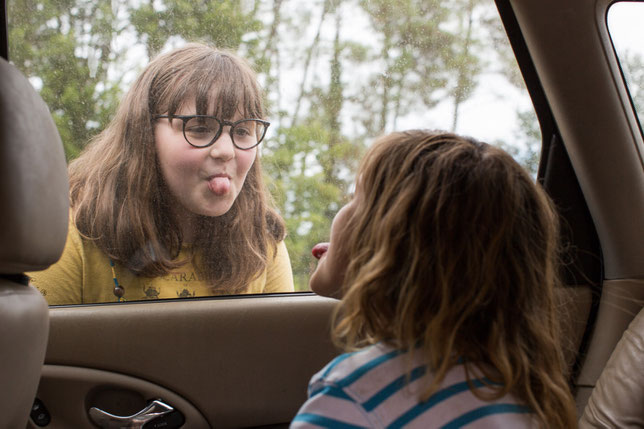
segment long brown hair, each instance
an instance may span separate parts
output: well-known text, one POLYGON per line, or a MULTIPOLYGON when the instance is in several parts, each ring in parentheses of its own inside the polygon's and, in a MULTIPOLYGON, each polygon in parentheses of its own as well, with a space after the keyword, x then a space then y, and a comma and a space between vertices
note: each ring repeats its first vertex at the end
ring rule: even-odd
POLYGON ((359 168, 355 206, 345 228, 349 264, 343 285, 344 297, 336 315, 335 334, 339 343, 349 349, 383 341, 397 348, 421 354, 432 371, 433 381, 428 382, 421 399, 426 399, 438 388, 448 370, 462 360, 469 378, 480 373, 499 385, 491 385, 491 394, 473 393, 483 399, 499 398, 510 392, 534 411, 545 428, 567 428, 576 426, 576 411, 564 372, 553 289, 559 284, 557 263, 558 235, 557 215, 547 195, 509 155, 498 148, 453 134, 411 131, 382 137, 369 151, 359 168))
MULTIPOLYGON (((173 115, 187 99, 194 98, 198 114, 209 114, 224 118, 232 118, 241 105, 245 117, 264 118, 263 93, 250 66, 234 54, 199 44, 189 44, 184 47, 159 56, 151 61, 129 90, 108 127, 89 143, 85 150, 69 167, 72 206, 75 224, 82 235, 91 240, 109 257, 141 276, 154 277, 163 275, 183 264, 177 258, 183 243, 181 230, 169 210, 171 198, 158 165, 154 137, 154 115, 161 114, 173 115)), ((266 266, 270 248, 276 249, 276 243, 285 237, 284 222, 272 207, 272 202, 262 178, 260 161, 257 157, 233 206, 226 214, 218 217, 201 217, 193 246, 197 269, 212 286, 213 293, 240 293, 266 266)))

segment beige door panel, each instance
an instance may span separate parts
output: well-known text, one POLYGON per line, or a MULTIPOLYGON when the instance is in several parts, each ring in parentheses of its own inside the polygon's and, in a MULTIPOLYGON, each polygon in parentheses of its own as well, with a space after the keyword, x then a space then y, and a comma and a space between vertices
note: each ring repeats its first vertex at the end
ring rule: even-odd
POLYGON ((577 381, 580 386, 593 387, 601 373, 623 333, 631 322, 641 309, 644 302, 644 279, 620 279, 618 280, 607 280, 603 281, 602 295, 592 339, 580 374, 577 381))
POLYGON ((155 388, 178 401, 174 406, 188 417, 187 410, 194 407, 195 423, 201 413, 208 425, 215 427, 248 427, 289 422, 306 397, 307 384, 311 376, 325 365, 337 352, 330 340, 330 318, 337 301, 306 294, 206 299, 198 299, 51 308, 50 312, 51 328, 45 363, 51 376, 42 379, 43 401, 54 419, 87 419, 88 399, 78 396, 80 391, 91 392, 91 386, 106 387, 111 376, 116 387, 121 386, 123 391, 137 392, 147 400, 157 396, 155 388), (69 380, 79 377, 78 367, 112 373, 106 378, 100 378, 80 387, 69 380), (64 407, 59 409, 57 395, 65 398, 67 387, 73 392, 64 407), (61 367, 77 367, 64 369, 72 378, 60 377, 61 367))

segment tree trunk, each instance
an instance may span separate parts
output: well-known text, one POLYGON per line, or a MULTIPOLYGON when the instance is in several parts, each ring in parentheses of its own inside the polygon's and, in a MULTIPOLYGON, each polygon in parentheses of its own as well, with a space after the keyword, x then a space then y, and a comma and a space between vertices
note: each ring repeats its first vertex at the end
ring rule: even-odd
POLYGON ((381 98, 381 106, 379 130, 379 134, 381 134, 385 131, 387 124, 387 117, 389 108, 390 96, 390 92, 392 81, 390 74, 390 54, 392 34, 391 24, 388 20, 385 24, 384 35, 384 39, 382 51, 382 56, 385 66, 385 71, 383 75, 383 88, 381 98))
POLYGON ((318 44, 321 32, 321 28, 331 5, 329 0, 325 0, 315 36, 307 51, 304 67, 303 75, 298 97, 296 103, 291 122, 291 127, 296 125, 302 101, 304 97, 307 78, 313 53, 318 44))
POLYGON ((465 38, 463 42, 462 50, 458 66, 457 83, 454 93, 454 108, 452 118, 452 126, 451 131, 456 132, 458 122, 460 106, 465 99, 466 88, 465 87, 468 83, 467 71, 466 67, 465 60, 469 54, 470 46, 472 39, 472 35, 473 13, 476 0, 469 0, 467 15, 467 28, 465 38))

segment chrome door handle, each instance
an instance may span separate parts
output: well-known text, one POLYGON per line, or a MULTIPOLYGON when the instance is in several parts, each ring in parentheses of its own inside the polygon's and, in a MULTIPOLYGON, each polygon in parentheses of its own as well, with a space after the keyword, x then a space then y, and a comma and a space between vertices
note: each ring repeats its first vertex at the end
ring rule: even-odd
POLYGON ((117 429, 141 429, 147 422, 174 411, 173 407, 169 406, 158 399, 153 401, 145 408, 136 414, 129 416, 117 416, 106 412, 93 406, 89 411, 89 415, 92 422, 102 428, 117 429))

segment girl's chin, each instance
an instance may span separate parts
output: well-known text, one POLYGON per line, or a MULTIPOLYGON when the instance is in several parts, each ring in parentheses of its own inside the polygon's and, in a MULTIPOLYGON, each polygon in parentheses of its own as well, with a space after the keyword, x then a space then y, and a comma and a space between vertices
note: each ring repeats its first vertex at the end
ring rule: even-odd
POLYGON ((218 217, 222 216, 226 214, 230 211, 231 206, 225 208, 216 210, 210 210, 203 213, 202 216, 207 217, 218 217))
POLYGON ((220 198, 219 201, 213 202, 199 208, 193 212, 201 216, 210 217, 217 217, 222 216, 229 212, 233 205, 235 200, 231 198, 220 198))
POLYGON ((315 271, 311 274, 309 282, 309 288, 314 292, 319 295, 334 298, 339 298, 340 292, 339 290, 342 283, 342 278, 336 278, 333 273, 329 273, 328 268, 325 263, 325 260, 324 256, 319 263, 315 271))

